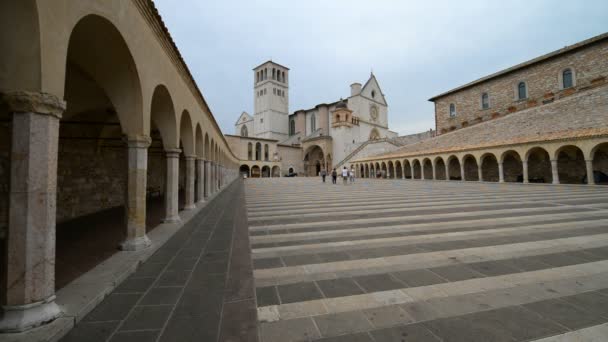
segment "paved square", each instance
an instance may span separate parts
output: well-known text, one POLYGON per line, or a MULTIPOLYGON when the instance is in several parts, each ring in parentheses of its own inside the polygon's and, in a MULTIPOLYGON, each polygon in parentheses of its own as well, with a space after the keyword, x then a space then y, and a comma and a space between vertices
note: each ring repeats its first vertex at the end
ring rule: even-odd
POLYGON ((552 341, 556 338, 580 341, 607 334, 608 324, 608 190, 601 187, 500 183, 360 179, 353 185, 323 183, 316 178, 246 179, 246 200, 262 342, 311 341, 552 341))

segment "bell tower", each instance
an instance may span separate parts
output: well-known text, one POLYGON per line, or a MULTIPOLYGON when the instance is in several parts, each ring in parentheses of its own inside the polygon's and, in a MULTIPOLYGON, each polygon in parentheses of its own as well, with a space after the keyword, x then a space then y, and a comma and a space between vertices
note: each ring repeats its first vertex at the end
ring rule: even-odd
POLYGON ((267 61, 253 69, 254 83, 254 123, 255 131, 252 135, 260 138, 275 139, 281 141, 288 138, 289 90, 289 68, 283 66, 272 61, 267 61))

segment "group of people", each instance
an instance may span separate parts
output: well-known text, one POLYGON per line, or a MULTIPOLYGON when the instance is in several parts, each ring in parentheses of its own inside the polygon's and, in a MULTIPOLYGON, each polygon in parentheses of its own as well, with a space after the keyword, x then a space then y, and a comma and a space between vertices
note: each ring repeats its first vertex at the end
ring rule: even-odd
MULTIPOLYGON (((345 165, 341 171, 341 176, 343 180, 343 184, 347 186, 348 182, 353 183, 355 182, 355 170, 356 169, 352 168, 349 170, 345 165)), ((337 184, 338 171, 334 168, 331 173, 332 181, 333 184, 337 184)), ((325 183, 327 174, 326 170, 322 169, 320 173, 323 183, 325 183)))

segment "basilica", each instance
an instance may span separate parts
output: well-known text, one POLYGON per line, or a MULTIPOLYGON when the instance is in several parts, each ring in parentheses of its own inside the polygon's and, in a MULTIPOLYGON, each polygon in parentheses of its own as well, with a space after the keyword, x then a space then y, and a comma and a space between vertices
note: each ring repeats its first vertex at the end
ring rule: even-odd
POLYGON ((320 103, 309 109, 302 109, 289 113, 289 68, 272 61, 268 61, 253 69, 254 111, 252 115, 244 111, 235 123, 235 135, 225 135, 231 148, 242 161, 240 172, 251 177, 274 177, 293 174, 312 176, 318 175, 321 170, 341 166, 355 154, 362 150, 370 141, 377 142, 397 137, 397 133, 389 130, 388 123, 388 103, 373 72, 365 84, 353 83, 350 87, 350 95, 330 103, 320 103))

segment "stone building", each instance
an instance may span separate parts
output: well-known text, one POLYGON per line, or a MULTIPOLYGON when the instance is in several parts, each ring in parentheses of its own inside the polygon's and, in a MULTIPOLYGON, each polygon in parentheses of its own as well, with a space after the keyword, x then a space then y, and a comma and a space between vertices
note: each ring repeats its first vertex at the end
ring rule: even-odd
POLYGON ((351 164, 367 177, 383 176, 393 178, 510 182, 577 183, 606 183, 608 175, 608 34, 602 34, 474 81, 429 99, 435 103, 436 137, 384 153, 353 159, 351 164))
POLYGON ((238 162, 152 2, 148 0, 118 1, 88 1, 64 0, 50 1, 22 0, 0 2, 0 112, 0 299, 3 310, 0 332, 20 332, 52 321, 62 327, 45 334, 52 334, 67 329, 89 311, 145 257, 149 255, 230 181, 237 176, 238 162), (89 272, 98 272, 95 281, 79 280, 89 272), (103 269, 109 264, 117 267, 111 272, 103 269))
MULTIPOLYGON (((322 103, 310 109, 297 110, 289 115, 289 68, 268 60, 254 69, 254 115, 243 112, 235 124, 235 135, 243 137, 242 142, 246 146, 252 138, 272 139, 268 143, 277 154, 277 159, 280 163, 280 173, 285 174, 291 171, 310 176, 318 175, 320 169, 329 169, 341 165, 351 157, 353 152, 372 141, 395 138, 397 134, 388 129, 388 105, 376 77, 372 74, 365 84, 353 83, 350 88, 350 96, 328 104, 322 103), (295 148, 300 148, 300 157, 296 156, 295 148)), ((246 161, 256 160, 243 152, 241 156, 244 173, 254 165, 246 161)), ((235 150, 243 150, 247 147, 240 147, 235 150)), ((252 173, 254 177, 258 174, 252 173)))

